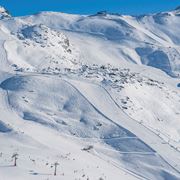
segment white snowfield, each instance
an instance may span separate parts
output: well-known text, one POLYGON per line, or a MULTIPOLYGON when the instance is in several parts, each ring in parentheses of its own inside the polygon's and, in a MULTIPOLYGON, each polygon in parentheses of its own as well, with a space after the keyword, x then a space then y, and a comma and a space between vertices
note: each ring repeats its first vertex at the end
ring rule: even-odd
POLYGON ((94 15, 73 15, 55 12, 43 12, 36 15, 12 18, 4 8, 0 8, 0 133, 0 180, 61 180, 131 180, 135 179, 162 180, 180 180, 180 49, 180 7, 173 11, 136 17, 100 12, 94 15), (58 161, 56 176, 54 176, 55 165, 58 161), (17 166, 13 165, 17 152, 17 166))

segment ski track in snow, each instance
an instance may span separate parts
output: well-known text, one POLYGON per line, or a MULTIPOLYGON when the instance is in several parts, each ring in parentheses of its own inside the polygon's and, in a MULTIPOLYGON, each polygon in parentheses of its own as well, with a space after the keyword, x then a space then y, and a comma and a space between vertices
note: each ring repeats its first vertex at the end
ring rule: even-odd
MULTIPOLYGON (((128 121, 129 119, 129 124, 130 124, 135 127, 137 127, 133 129, 137 131, 134 131, 134 134, 139 135, 139 139, 140 138, 149 144, 158 152, 158 154, 162 156, 166 161, 169 161, 169 165, 170 163, 173 168, 176 164, 176 167, 175 169, 180 173, 180 168, 178 165, 177 167, 178 163, 180 166, 180 161, 176 162, 179 152, 176 151, 171 147, 167 144, 163 144, 164 148, 162 150, 157 147, 160 146, 161 146, 163 142, 163 140, 150 130, 136 122, 135 120, 131 120, 126 113, 126 118, 123 117, 123 118, 119 115, 118 117, 121 119, 125 119, 125 121, 128 121), (139 131, 147 132, 147 134, 143 136, 137 132, 139 131), (177 153, 177 156, 176 155, 174 160, 174 157, 169 157, 171 155, 175 153, 177 153), (169 150, 169 152, 163 153, 164 151, 164 149, 169 150), (152 140, 152 139, 155 139, 153 143, 152 140), (147 130, 142 130, 145 128, 147 130), (143 138, 146 137, 146 139, 143 138), (168 160, 166 159, 168 158, 168 160)), ((106 89, 104 89, 105 91, 111 99, 115 105, 119 108, 120 108, 118 105, 112 97, 108 92, 106 89)), ((83 91, 83 93, 86 93, 85 89, 81 89, 82 86, 78 86, 80 85, 78 84, 77 83, 76 88, 79 88, 80 91, 83 91)), ((88 86, 88 84, 87 84, 83 87, 87 88, 88 86)), ((126 127, 127 129, 131 126, 127 126, 127 125, 123 127, 126 127)), ((130 131, 133 132, 132 127, 130 131)), ((118 123, 117 119, 115 122, 118 123)), ((86 95, 84 96, 88 99, 86 95)), ((106 115, 104 116, 109 117, 108 115, 106 116, 106 115)), ((94 101, 92 100, 92 102, 96 102, 94 101)), ((91 99, 88 100, 91 101, 91 99)), ((103 104, 102 101, 101 103, 103 104)), ((94 106, 97 107, 99 106, 94 106)), ((104 115, 103 112, 102 114, 104 115)), ((102 86, 101 87, 102 89, 102 86)))
MULTIPOLYGON (((62 13, 44 12, 31 16, 12 18, 4 8, 0 7, 0 33, 0 155, 0 180, 9 180, 13 179, 22 180, 45 180, 78 180, 82 179, 91 180, 116 180, 120 178, 128 180, 140 179, 153 180, 176 180, 180 179, 180 161, 179 142, 178 109, 180 66, 179 59, 180 55, 179 22, 178 10, 139 17, 135 17, 104 13, 100 13, 91 16, 71 15, 62 13), (165 96, 168 100, 161 103, 174 102, 167 110, 167 119, 161 123, 160 135, 156 135, 155 124, 149 126, 140 122, 127 111, 122 108, 117 96, 123 96, 119 93, 113 94, 114 88, 120 91, 127 86, 137 83, 144 90, 143 83, 154 90, 152 86, 157 86, 162 94, 167 91, 165 96), (14 152, 19 153, 18 166, 13 168, 11 157, 14 152), (57 177, 53 176, 54 161, 60 161, 57 177), (168 116, 169 112, 176 113, 173 120, 168 116), (170 129, 175 131, 172 136, 166 132, 170 129), (175 141, 176 145, 168 143, 171 140, 175 141), (170 139, 166 143, 166 138, 170 139)), ((152 114, 158 118, 152 108, 152 114)))

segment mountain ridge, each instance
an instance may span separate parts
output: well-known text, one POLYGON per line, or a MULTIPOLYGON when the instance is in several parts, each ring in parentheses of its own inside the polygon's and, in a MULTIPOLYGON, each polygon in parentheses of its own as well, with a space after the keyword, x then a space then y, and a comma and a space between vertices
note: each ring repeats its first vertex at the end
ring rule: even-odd
POLYGON ((43 12, 37 15, 21 17, 9 20, 5 20, 4 25, 7 29, 10 28, 10 31, 15 31, 19 28, 16 24, 17 20, 20 26, 22 26, 20 22, 21 21, 28 25, 29 24, 35 25, 43 24, 52 29, 59 31, 64 31, 67 36, 70 32, 79 33, 85 33, 102 39, 107 40, 112 44, 116 43, 117 44, 114 50, 118 54, 118 58, 125 61, 152 66, 158 68, 162 70, 168 74, 174 77, 178 77, 180 72, 180 65, 178 59, 180 55, 179 51, 179 47, 180 41, 178 34, 179 18, 175 11, 169 13, 159 13, 147 16, 135 17, 130 16, 106 14, 106 16, 97 16, 69 15, 64 13, 52 12, 43 12), (52 17, 54 19, 54 23, 50 22, 52 17), (8 25, 9 21, 13 29, 8 25), (162 57, 162 63, 158 57, 162 57), (169 27, 175 26, 172 28, 165 28, 166 26, 169 27), (115 50, 118 48, 120 50, 115 50), (173 25, 170 23, 173 22, 173 25))
POLYGON ((58 179, 69 180, 79 179, 118 180, 120 177, 127 180, 142 179, 162 180, 171 179, 179 180, 180 176, 180 94, 179 81, 180 73, 180 39, 179 35, 180 17, 176 11, 171 11, 145 16, 132 16, 108 14, 102 11, 96 15, 72 15, 55 12, 44 12, 30 16, 3 18, 0 22, 0 137, 0 176, 5 180, 15 179, 20 180, 58 179), (19 154, 18 167, 11 167, 12 162, 11 158, 14 153, 19 154), (59 162, 57 176, 53 176, 53 170, 55 162, 59 162))
POLYGON ((0 19, 8 18, 12 17, 11 16, 8 10, 7 11, 4 7, 0 6, 0 19))

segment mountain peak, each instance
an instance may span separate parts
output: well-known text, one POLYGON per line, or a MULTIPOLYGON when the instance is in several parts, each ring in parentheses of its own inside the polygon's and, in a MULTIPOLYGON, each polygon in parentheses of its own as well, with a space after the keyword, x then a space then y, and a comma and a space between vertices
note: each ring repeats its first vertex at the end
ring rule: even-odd
POLYGON ((180 10, 180 6, 179 6, 174 9, 176 10, 180 10))
POLYGON ((4 7, 0 6, 0 19, 8 18, 11 17, 11 16, 8 10, 7 11, 4 7))

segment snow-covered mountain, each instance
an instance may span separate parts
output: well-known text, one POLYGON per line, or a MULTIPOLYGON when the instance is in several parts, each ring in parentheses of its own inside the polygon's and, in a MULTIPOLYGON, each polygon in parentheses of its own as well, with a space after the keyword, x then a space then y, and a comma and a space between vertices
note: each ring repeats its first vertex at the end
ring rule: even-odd
POLYGON ((11 17, 10 13, 4 8, 5 7, 0 6, 0 19, 9 18, 11 17))
POLYGON ((0 133, 0 180, 20 179, 62 179, 66 180, 77 179, 95 180, 144 179, 162 180, 167 179, 180 179, 180 50, 180 12, 179 7, 172 11, 149 15, 131 16, 102 12, 92 15, 76 15, 53 12, 42 12, 34 15, 22 17, 12 17, 4 8, 0 8, 0 133), (19 154, 17 167, 12 167, 11 157, 14 152, 19 154), (59 163, 57 176, 53 176, 54 164, 57 160, 59 163))

